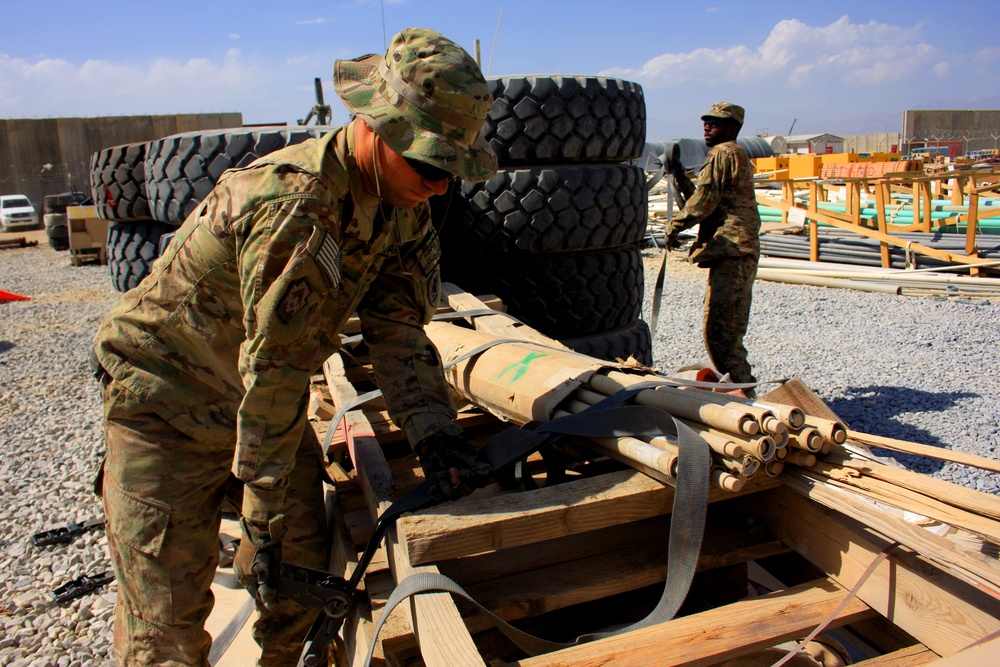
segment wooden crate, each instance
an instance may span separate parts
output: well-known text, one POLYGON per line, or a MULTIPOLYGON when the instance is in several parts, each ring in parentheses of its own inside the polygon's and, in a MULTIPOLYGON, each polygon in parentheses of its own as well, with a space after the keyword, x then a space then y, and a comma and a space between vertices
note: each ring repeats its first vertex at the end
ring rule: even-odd
POLYGON ((88 262, 96 262, 102 265, 107 264, 106 246, 109 221, 98 217, 95 206, 69 206, 67 210, 67 221, 69 229, 69 240, 71 264, 75 266, 88 262))
MULTIPOLYGON (((863 665, 978 664, 969 645, 1000 631, 1000 567, 994 558, 980 558, 890 512, 874 513, 816 483, 805 468, 791 475, 754 481, 737 494, 712 490, 704 540, 694 584, 677 618, 661 624, 531 658, 494 629, 487 616, 443 593, 422 594, 401 605, 389 617, 375 648, 375 665, 518 665, 540 667, 579 665, 709 665, 750 659, 784 642, 800 639, 825 621, 825 642, 838 643, 863 665), (984 580, 972 581, 943 563, 968 557, 977 562, 984 580), (901 534, 908 542, 881 555, 901 534), (874 571, 858 590, 852 590, 870 567, 874 571), (923 553, 912 545, 932 545, 923 553)), ((656 602, 665 579, 667 532, 674 488, 611 460, 580 464, 564 483, 525 491, 504 490, 494 484, 464 499, 405 515, 391 531, 363 580, 370 608, 356 609, 343 628, 340 664, 360 665, 372 638, 370 633, 395 585, 413 573, 444 573, 495 614, 543 637, 564 639, 641 619, 656 602)), ((378 516, 398 497, 421 481, 421 471, 401 433, 389 421, 379 400, 347 412, 340 425, 315 421, 320 438, 333 427, 331 473, 337 484, 331 499, 341 520, 335 536, 334 573, 348 576, 378 516)), ((345 362, 339 355, 326 362, 321 402, 341 406, 375 387, 363 346, 355 346, 345 362)), ((809 414, 828 418, 830 411, 809 389, 792 384, 762 397, 802 407, 809 414)), ((481 444, 506 425, 472 406, 460 416, 473 443, 481 444)), ((907 472, 908 484, 928 478, 907 472)), ((951 485, 958 495, 977 493, 951 485)), ((1000 639, 987 644, 995 653, 1000 639)))

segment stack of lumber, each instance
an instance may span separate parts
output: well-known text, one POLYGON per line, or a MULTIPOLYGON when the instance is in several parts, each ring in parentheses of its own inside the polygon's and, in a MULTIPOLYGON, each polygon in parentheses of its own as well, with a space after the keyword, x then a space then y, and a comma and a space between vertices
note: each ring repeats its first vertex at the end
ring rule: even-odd
MULTIPOLYGON (((657 407, 695 429, 711 446, 714 470, 705 533, 694 583, 677 617, 660 624, 529 657, 494 629, 488 616, 445 593, 421 594, 391 612, 375 645, 375 665, 623 665, 736 664, 822 628, 818 639, 865 665, 974 665, 977 652, 997 655, 1000 629, 1000 499, 884 464, 871 455, 869 445, 920 452, 920 445, 883 439, 852 431, 803 383, 792 380, 763 395, 757 403, 672 382, 645 369, 580 356, 500 313, 468 317, 469 325, 434 322, 427 329, 446 362, 492 338, 505 340, 451 366, 447 374, 468 436, 478 447, 514 422, 530 427, 580 411, 625 387, 641 385, 636 402, 657 407)), ((339 664, 361 665, 386 600, 398 583, 414 573, 444 573, 493 613, 529 632, 561 641, 612 626, 626 626, 644 617, 658 597, 666 575, 667 532, 675 489, 673 438, 668 428, 660 438, 575 441, 561 452, 566 473, 560 482, 543 485, 544 460, 528 458, 523 490, 491 485, 466 498, 402 516, 362 579, 368 608, 358 607, 344 625, 339 664)), ((378 515, 421 479, 420 467, 378 398, 353 408, 356 397, 375 387, 370 362, 360 342, 327 361, 313 401, 317 434, 330 434, 331 511, 338 517, 332 572, 349 576, 378 515), (326 415, 340 408, 350 408, 336 425, 326 415)), ((479 299, 446 285, 449 309, 461 312, 484 308, 479 299)), ((962 463, 996 470, 997 462, 958 456, 962 463)))
POLYGON ((922 172, 923 164, 921 160, 897 160, 899 161, 877 162, 826 163, 821 166, 820 178, 827 179, 853 178, 857 177, 870 178, 880 178, 890 173, 911 171, 916 172, 922 172))

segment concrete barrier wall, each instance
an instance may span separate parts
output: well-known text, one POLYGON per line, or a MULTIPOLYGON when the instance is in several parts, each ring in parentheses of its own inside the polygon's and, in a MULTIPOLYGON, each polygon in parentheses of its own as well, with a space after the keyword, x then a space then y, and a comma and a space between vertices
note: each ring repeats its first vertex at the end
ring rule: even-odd
POLYGON ((25 194, 40 211, 44 196, 73 190, 90 194, 89 173, 91 156, 96 151, 113 146, 148 141, 177 133, 199 130, 242 127, 242 113, 198 114, 80 118, 20 119, 0 119, 0 194, 25 194))

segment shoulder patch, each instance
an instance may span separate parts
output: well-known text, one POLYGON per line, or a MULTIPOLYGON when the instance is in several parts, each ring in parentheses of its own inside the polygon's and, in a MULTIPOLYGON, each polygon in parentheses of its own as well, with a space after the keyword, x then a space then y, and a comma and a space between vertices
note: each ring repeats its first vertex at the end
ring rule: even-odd
POLYGON ((316 261, 332 289, 338 289, 341 279, 341 250, 338 243, 328 231, 315 255, 316 261))
POLYGON ((302 278, 293 282, 289 285, 277 306, 275 313, 280 320, 285 324, 290 323, 295 314, 305 306, 312 291, 306 279, 302 278))

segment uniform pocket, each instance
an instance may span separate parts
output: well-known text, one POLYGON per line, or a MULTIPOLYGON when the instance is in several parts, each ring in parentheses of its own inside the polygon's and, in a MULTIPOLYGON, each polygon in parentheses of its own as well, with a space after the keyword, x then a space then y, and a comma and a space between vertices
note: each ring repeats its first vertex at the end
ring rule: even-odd
POLYGON ((106 476, 103 485, 107 524, 119 542, 149 556, 158 557, 163 547, 170 516, 170 507, 164 504, 135 496, 122 489, 111 476, 106 476))

